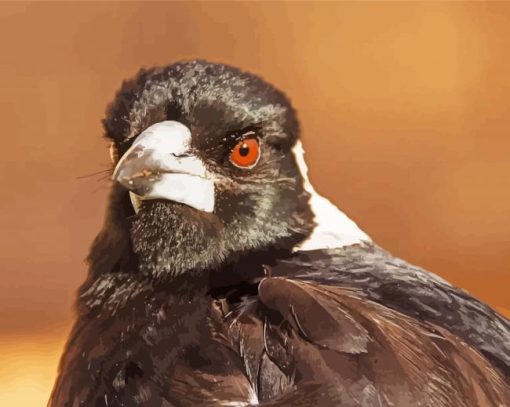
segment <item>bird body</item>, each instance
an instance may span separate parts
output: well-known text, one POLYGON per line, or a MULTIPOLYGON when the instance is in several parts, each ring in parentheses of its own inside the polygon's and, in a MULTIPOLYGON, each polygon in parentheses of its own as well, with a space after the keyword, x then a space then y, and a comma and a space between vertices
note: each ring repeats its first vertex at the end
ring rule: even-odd
POLYGON ((504 406, 510 404, 510 323, 504 317, 451 284, 384 251, 329 201, 316 193, 308 179, 295 113, 284 95, 257 77, 224 65, 192 61, 140 73, 135 79, 124 84, 107 114, 105 130, 117 150, 113 186, 104 227, 94 242, 89 257, 89 276, 79 291, 76 322, 72 330, 48 406, 433 406, 504 406))
POLYGON ((87 313, 73 331, 68 348, 82 351, 70 352, 63 358, 63 366, 72 376, 61 375, 60 393, 54 395, 56 406, 63 400, 72 405, 69 391, 88 405, 162 406, 179 405, 249 405, 263 403, 270 405, 340 405, 344 406, 429 405, 451 406, 504 405, 510 396, 508 382, 510 345, 507 340, 510 324, 490 309, 432 274, 409 265, 371 244, 357 244, 326 251, 300 252, 266 267, 265 273, 243 283, 223 286, 221 273, 205 280, 202 276, 160 286, 128 276, 110 276, 99 279, 81 297, 87 313), (413 296, 411 301, 404 301, 404 296, 413 296), (91 336, 89 332, 100 332, 100 336, 91 336), (442 300, 432 304, 431 298, 442 300))

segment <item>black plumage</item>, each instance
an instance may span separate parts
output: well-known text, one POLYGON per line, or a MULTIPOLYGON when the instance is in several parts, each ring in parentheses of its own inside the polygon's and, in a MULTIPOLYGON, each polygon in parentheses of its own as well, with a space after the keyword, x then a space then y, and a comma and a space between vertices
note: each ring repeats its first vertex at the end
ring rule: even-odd
MULTIPOLYGON (((113 187, 104 227, 93 244, 89 258, 89 275, 79 292, 76 321, 61 362, 60 372, 48 406, 196 406, 200 405, 349 406, 449 406, 508 405, 510 398, 510 323, 487 306, 439 278, 390 255, 368 241, 308 251, 295 251, 296 247, 311 236, 316 226, 310 196, 292 150, 300 133, 295 113, 285 96, 259 78, 224 65, 193 61, 142 72, 133 80, 125 82, 108 111, 104 124, 107 137, 112 140, 120 158, 139 159, 129 152, 134 139, 155 123, 171 120, 184 124, 191 132, 191 150, 215 177, 215 208, 210 214, 178 202, 160 199, 144 200, 138 213, 132 209, 127 189, 117 183, 113 187), (244 170, 230 164, 228 158, 233 145, 248 134, 256 134, 262 150, 257 166, 244 170)), ((140 181, 156 183, 161 175, 151 172, 140 181)))

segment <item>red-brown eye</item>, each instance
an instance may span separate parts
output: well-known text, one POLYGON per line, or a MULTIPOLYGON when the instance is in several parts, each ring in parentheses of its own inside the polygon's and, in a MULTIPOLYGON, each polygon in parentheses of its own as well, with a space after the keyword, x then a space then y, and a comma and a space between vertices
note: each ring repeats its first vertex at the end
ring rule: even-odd
POLYGON ((260 146, 258 140, 255 138, 247 138, 238 142, 232 150, 230 157, 231 162, 238 167, 243 168, 250 168, 256 165, 259 159, 260 155, 260 146))

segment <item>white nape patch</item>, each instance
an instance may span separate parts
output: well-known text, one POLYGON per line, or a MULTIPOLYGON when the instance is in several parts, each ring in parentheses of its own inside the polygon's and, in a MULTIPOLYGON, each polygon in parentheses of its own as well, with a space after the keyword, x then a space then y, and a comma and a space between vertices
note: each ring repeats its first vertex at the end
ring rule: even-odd
POLYGON ((164 121, 150 126, 135 139, 132 145, 119 161, 114 172, 113 179, 121 179, 124 173, 129 175, 129 165, 136 160, 138 167, 147 166, 147 170, 159 173, 158 177, 151 185, 147 192, 140 196, 131 191, 130 196, 135 212, 139 211, 142 200, 155 199, 164 199, 182 203, 204 212, 213 212, 215 200, 215 188, 212 175, 208 172, 202 160, 190 153, 191 131, 182 123, 175 121, 164 121), (136 150, 136 157, 132 156, 136 150))
POLYGON ((301 141, 298 141, 292 150, 304 181, 304 188, 311 195, 310 204, 316 225, 312 233, 305 241, 294 247, 293 251, 305 251, 321 249, 329 249, 341 247, 363 242, 371 242, 370 237, 366 234, 349 218, 333 204, 327 199, 318 194, 311 184, 308 178, 308 168, 304 159, 304 150, 301 141))

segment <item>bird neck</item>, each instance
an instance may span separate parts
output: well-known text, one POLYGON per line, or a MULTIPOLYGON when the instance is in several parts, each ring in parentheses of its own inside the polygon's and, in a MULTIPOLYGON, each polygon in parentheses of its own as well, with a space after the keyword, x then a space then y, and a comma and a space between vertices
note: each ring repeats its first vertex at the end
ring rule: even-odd
POLYGON ((296 145, 291 149, 294 155, 304 183, 304 188, 310 195, 309 204, 313 214, 315 226, 309 237, 299 244, 294 247, 293 251, 308 251, 312 250, 337 248, 359 243, 371 241, 370 237, 357 226, 356 223, 327 199, 316 192, 308 177, 308 168, 304 159, 304 150, 301 141, 297 141, 296 145))

